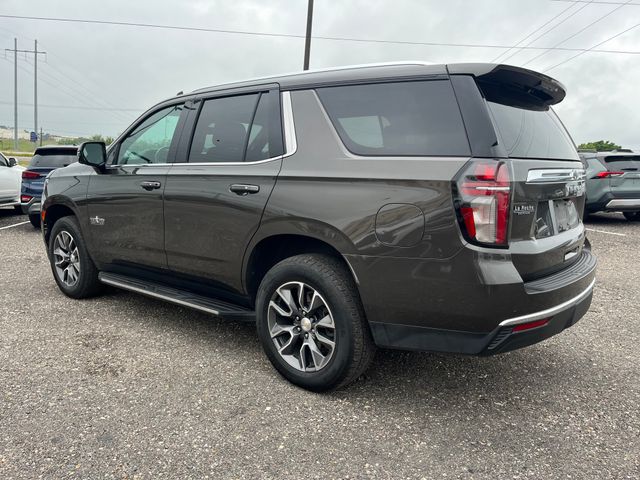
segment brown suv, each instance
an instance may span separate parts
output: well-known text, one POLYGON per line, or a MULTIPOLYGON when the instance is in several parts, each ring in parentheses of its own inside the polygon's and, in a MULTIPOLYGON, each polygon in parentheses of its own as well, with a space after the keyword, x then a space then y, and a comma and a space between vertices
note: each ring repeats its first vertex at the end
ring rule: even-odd
POLYGON ((536 343, 574 324, 590 307, 596 266, 581 220, 584 207, 585 173, 572 140, 551 107, 565 97, 563 85, 548 76, 513 66, 486 64, 423 65, 418 63, 347 68, 289 75, 207 88, 166 100, 147 111, 110 146, 88 142, 79 149, 79 162, 53 172, 47 179, 42 203, 43 233, 56 282, 64 293, 77 299, 99 293, 104 283, 225 317, 255 322, 267 356, 282 375, 299 386, 318 391, 347 385, 366 369, 377 347, 489 355, 536 343))

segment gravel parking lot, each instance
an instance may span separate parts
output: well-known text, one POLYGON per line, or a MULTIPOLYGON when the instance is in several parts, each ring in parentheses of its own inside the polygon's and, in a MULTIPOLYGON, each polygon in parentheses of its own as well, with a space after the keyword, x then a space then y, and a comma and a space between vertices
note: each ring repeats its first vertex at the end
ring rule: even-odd
POLYGON ((265 359, 252 326, 225 322, 197 312, 120 291, 108 291, 100 298, 78 302, 61 295, 53 281, 39 233, 28 224, 2 229, 27 220, 7 209, 0 212, 0 240, 4 257, 0 269, 0 478, 520 478, 637 479, 640 475, 640 285, 638 267, 640 223, 629 223, 620 215, 599 215, 588 222, 589 236, 600 263, 594 300, 588 314, 575 327, 539 345, 493 358, 477 358, 384 351, 379 352, 371 370, 352 387, 326 396, 300 390, 279 377, 265 359))

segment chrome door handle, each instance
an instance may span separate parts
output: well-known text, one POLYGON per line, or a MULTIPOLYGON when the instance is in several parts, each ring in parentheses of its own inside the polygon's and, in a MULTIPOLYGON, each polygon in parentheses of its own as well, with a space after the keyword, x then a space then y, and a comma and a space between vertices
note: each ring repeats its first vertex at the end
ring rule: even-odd
POLYGON ((154 189, 158 189, 161 187, 161 183, 157 181, 144 181, 140 183, 141 187, 145 189, 146 190, 150 191, 154 189))
POLYGON ((259 192, 260 188, 258 185, 244 184, 233 184, 229 186, 229 190, 234 193, 238 195, 244 196, 250 194, 254 194, 259 192))

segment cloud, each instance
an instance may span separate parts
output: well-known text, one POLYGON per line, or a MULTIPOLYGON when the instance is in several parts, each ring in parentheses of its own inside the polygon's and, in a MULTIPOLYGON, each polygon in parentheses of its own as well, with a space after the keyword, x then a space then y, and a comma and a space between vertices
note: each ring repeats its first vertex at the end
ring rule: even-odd
MULTIPOLYGON (((41 62, 39 92, 41 123, 45 130, 64 134, 119 133, 144 109, 175 93, 233 80, 300 70, 302 63, 303 39, 281 38, 95 25, 0 19, 0 44, 9 49, 17 35, 20 48, 32 47, 34 37, 49 52, 46 63, 41 62), (84 107, 72 109, 44 105, 84 107), (88 110, 94 106, 108 107, 102 110, 88 110)), ((479 1, 357 0, 353 1, 315 0, 314 35, 396 40, 512 45, 568 6, 562 2, 515 2, 511 0, 485 0, 479 1)), ((78 1, 5 0, 0 7, 0 13, 114 20, 303 35, 305 30, 306 6, 305 0, 240 0, 160 2, 153 0, 93 2, 78 1)), ((565 84, 569 95, 556 109, 577 142, 605 138, 627 145, 640 145, 636 128, 640 99, 633 80, 640 77, 640 56, 587 53, 549 72, 565 84)), ((311 67, 412 59, 438 62, 489 61, 502 52, 496 49, 359 43, 316 39, 312 44, 311 67)), ((628 5, 561 46, 587 48, 633 25, 640 8, 628 5)), ((612 10, 613 6, 597 4, 588 6, 533 44, 537 46, 553 46, 612 10)), ((0 124, 13 124, 13 58, 0 59, 0 124)), ((26 104, 33 103, 32 61, 20 57, 19 101, 26 104)), ((639 49, 640 27, 602 46, 608 49, 639 49)), ((526 67, 542 70, 572 56, 576 52, 549 52, 526 67)), ((33 106, 23 106, 19 112, 19 125, 29 130, 33 121, 33 106)), ((508 62, 520 66, 541 52, 520 50, 508 62)))

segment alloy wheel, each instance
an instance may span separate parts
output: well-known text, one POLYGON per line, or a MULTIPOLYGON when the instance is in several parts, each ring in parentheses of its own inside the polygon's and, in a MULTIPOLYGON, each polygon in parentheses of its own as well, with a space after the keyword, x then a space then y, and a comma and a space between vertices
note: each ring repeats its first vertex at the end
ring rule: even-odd
POLYGON ((78 248, 72 235, 63 229, 56 237, 54 241, 53 251, 55 270, 59 280, 67 287, 72 287, 76 285, 79 279, 80 271, 80 262, 78 248))
POLYGON ((320 293, 306 283, 300 282, 288 282, 276 289, 269 302, 267 319, 270 335, 278 353, 291 367, 303 372, 316 372, 327 366, 334 353, 336 340, 336 329, 332 313, 327 303, 320 293))

